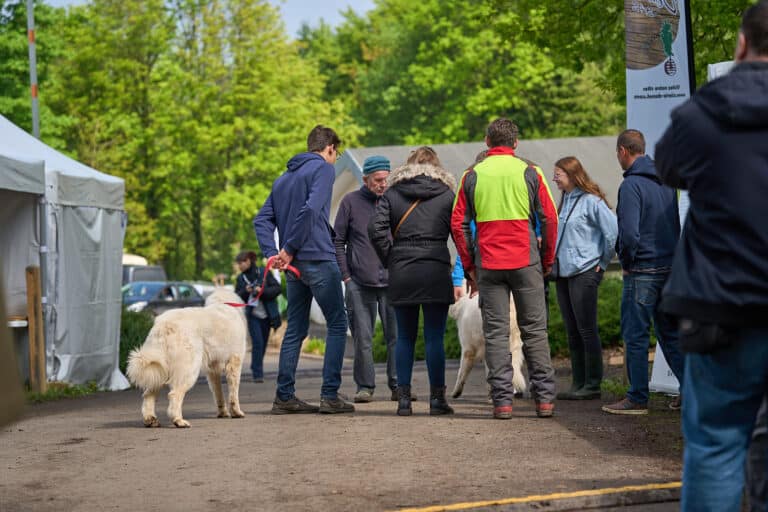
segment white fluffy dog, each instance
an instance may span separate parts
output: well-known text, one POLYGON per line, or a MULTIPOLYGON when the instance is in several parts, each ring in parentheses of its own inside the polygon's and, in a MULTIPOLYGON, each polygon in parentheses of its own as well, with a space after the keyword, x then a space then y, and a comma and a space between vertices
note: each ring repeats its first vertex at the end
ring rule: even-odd
MULTIPOLYGON (((453 398, 457 398, 462 394, 465 383, 476 361, 484 360, 485 352, 485 340, 482 325, 482 318, 477 295, 471 298, 466 294, 448 309, 450 316, 456 320, 458 333, 462 351, 461 361, 456 383, 452 393, 453 398)), ((522 372, 524 358, 522 349, 523 345, 518 327, 514 302, 510 295, 510 349, 512 357, 513 379, 512 383, 516 393, 525 393, 527 389, 526 379, 522 372)))
POLYGON ((155 413, 156 398, 163 386, 168 385, 170 389, 167 415, 176 427, 184 428, 191 426, 182 416, 182 404, 186 393, 194 386, 203 368, 206 372, 208 382, 218 408, 218 417, 245 417, 239 405, 239 388, 241 369, 246 350, 247 327, 243 308, 230 306, 226 302, 240 303, 241 299, 231 291, 219 288, 207 298, 205 307, 176 309, 168 311, 158 316, 142 347, 131 352, 128 359, 127 376, 132 383, 144 390, 143 396, 142 413, 144 425, 148 427, 159 427, 160 423, 155 413), (228 391, 228 411, 225 405, 221 380, 222 371, 226 376, 228 391))

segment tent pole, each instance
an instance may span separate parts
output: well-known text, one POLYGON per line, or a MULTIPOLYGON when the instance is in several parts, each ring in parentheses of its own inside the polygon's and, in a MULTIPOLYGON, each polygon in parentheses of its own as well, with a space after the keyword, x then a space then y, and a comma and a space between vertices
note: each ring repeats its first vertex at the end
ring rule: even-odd
POLYGON ((53 334, 51 331, 51 303, 48 296, 48 277, 49 273, 48 262, 48 203, 43 193, 39 201, 40 229, 39 238, 40 242, 39 253, 41 285, 41 294, 43 329, 43 343, 45 348, 46 354, 50 359, 47 363, 47 369, 46 374, 50 380, 54 371, 54 360, 55 354, 53 342, 53 334))
POLYGON ((34 0, 27 0, 27 16, 28 38, 28 44, 30 71, 31 94, 32 110, 32 124, 33 134, 36 138, 40 139, 39 116, 38 93, 38 85, 36 65, 36 50, 35 39, 34 16, 34 0))

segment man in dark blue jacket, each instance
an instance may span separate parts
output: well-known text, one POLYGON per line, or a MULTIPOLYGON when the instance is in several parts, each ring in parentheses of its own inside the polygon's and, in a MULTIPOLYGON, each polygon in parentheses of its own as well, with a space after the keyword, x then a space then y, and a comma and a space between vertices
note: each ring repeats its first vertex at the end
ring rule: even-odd
POLYGON ((388 177, 390 173, 390 161, 384 156, 372 156, 365 159, 362 171, 364 184, 361 188, 344 196, 341 201, 334 224, 336 255, 342 279, 346 286, 345 295, 349 320, 355 347, 353 377, 358 389, 353 401, 362 403, 372 401, 375 387, 375 376, 372 341, 377 314, 381 318, 384 337, 387 347, 387 377, 393 400, 397 400, 396 388, 395 357, 394 352, 397 332, 394 308, 388 305, 387 295, 388 274, 377 255, 368 236, 368 225, 375 213, 377 203, 386 190, 388 177))
POLYGON ((272 191, 254 220, 255 231, 262 252, 266 257, 277 256, 277 268, 284 269, 289 263, 301 272, 301 277, 287 274, 287 329, 281 346, 276 395, 272 410, 273 414, 306 413, 320 412, 325 413, 353 412, 355 407, 338 397, 346 336, 347 322, 339 268, 336 261, 332 230, 329 223, 330 204, 335 176, 334 164, 337 158, 340 139, 332 129, 318 125, 308 134, 308 151, 297 155, 289 160, 286 172, 273 183, 272 191), (326 349, 324 359, 320 407, 309 404, 295 397, 295 374, 302 342, 308 333, 311 301, 314 297, 321 309, 327 324, 326 349), (275 245, 274 233, 277 228, 281 248, 279 253, 275 245))
MULTIPOLYGON (((682 510, 711 511, 740 511, 746 453, 760 403, 768 391, 768 0, 761 0, 744 12, 734 59, 736 63, 730 73, 703 86, 691 99, 673 112, 671 124, 657 145, 658 173, 667 185, 689 190, 690 206, 668 284, 664 290, 662 308, 680 319, 681 344, 687 353, 682 419, 685 442, 682 501, 682 510)), ((758 469, 764 480, 767 463, 766 444, 762 444, 761 465, 758 469)))
POLYGON ((674 190, 662 185, 656 175, 654 163, 645 153, 645 139, 641 132, 629 129, 621 133, 617 141, 617 158, 624 172, 624 179, 619 189, 617 208, 618 234, 616 249, 623 271, 623 293, 621 307, 621 330, 625 345, 625 358, 630 387, 625 398, 619 402, 601 407, 603 411, 614 414, 629 415, 648 414, 648 355, 651 322, 665 358, 678 381, 682 383, 683 371, 683 357, 679 347, 677 328, 673 320, 660 312, 658 308, 662 288, 670 272, 674 250, 680 233, 676 194, 674 190))

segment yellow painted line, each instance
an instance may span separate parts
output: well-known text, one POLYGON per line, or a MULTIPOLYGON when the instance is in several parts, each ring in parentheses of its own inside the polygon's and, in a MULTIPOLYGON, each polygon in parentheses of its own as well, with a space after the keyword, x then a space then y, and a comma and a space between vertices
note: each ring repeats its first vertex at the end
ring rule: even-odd
POLYGON ((505 498, 503 499, 432 506, 420 508, 412 508, 400 509, 399 512, 444 512, 470 509, 474 508, 533 502, 539 501, 607 495, 628 492, 671 489, 681 488, 682 485, 680 481, 657 484, 636 485, 614 488, 608 488, 542 495, 534 495, 517 498, 505 498))

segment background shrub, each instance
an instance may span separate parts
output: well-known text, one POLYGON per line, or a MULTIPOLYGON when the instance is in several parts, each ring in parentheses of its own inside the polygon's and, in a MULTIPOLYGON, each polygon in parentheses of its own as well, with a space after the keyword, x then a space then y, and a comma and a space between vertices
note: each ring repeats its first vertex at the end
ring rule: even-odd
POLYGON ((121 372, 125 373, 126 369, 128 355, 130 351, 142 345, 154 322, 154 318, 152 314, 147 311, 138 312, 130 312, 123 308, 121 318, 120 349, 120 355, 119 364, 121 372))
MULTIPOLYGON (((448 317, 444 342, 445 350, 447 359, 458 359, 461 355, 461 349, 458 337, 455 321, 450 317, 448 317)), ((373 338, 373 356, 375 362, 386 362, 386 345, 384 341, 383 333, 381 322, 377 322, 373 338)), ((416 342, 415 355, 416 360, 425 360, 425 347, 423 335, 423 314, 420 314, 419 320, 418 335, 416 342)))

